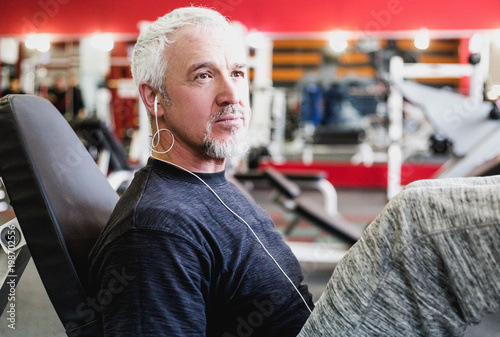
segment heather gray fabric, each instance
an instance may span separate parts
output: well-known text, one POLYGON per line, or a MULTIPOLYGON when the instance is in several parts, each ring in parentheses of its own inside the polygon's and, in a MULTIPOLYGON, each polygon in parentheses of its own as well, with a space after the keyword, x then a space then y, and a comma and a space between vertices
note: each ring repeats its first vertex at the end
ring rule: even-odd
POLYGON ((365 231, 360 241, 353 246, 336 268, 325 291, 299 335, 303 337, 320 336, 462 336, 467 326, 478 322, 487 314, 500 310, 500 184, 495 184, 499 179, 489 177, 417 183, 405 189, 389 202, 387 206, 365 231))
POLYGON ((494 175, 496 176, 478 177, 460 177, 437 179, 429 179, 419 180, 411 183, 404 188, 406 189, 416 187, 426 187, 455 186, 478 185, 483 185, 500 184, 500 175, 494 175))

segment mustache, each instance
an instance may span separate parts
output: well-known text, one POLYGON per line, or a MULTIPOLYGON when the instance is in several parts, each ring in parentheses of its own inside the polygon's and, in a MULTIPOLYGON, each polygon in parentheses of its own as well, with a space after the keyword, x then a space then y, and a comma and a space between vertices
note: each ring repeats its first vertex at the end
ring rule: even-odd
POLYGON ((230 105, 222 107, 221 107, 217 112, 212 115, 210 119, 213 121, 224 116, 232 114, 239 114, 243 116, 245 120, 246 120, 248 116, 248 112, 240 107, 236 105, 230 105))

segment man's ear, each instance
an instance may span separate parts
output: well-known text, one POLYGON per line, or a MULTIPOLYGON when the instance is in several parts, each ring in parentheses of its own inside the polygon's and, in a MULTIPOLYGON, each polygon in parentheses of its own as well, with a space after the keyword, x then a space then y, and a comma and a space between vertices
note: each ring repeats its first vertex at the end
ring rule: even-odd
POLYGON ((161 117, 164 112, 162 107, 160 103, 160 96, 157 101, 155 98, 159 95, 157 92, 151 85, 149 82, 140 82, 138 87, 140 95, 145 106, 148 111, 151 115, 155 116, 155 105, 157 106, 157 110, 156 116, 161 117))

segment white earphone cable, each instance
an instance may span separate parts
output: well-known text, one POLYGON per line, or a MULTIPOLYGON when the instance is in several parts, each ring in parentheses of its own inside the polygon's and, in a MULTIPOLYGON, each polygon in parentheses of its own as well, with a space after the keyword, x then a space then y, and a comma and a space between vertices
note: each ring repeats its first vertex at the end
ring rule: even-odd
POLYGON ((290 278, 268 250, 248 223, 240 216, 229 207, 224 202, 212 188, 202 179, 194 173, 178 165, 173 163, 153 156, 153 158, 174 166, 184 171, 189 173, 194 176, 204 184, 221 203, 225 208, 246 225, 253 235, 257 240, 266 253, 273 261, 295 290, 297 292, 309 311, 312 312, 312 310, 309 306, 307 302, 301 293, 290 278))
POLYGON ((150 148, 151 151, 155 153, 162 154, 168 153, 173 147, 175 142, 175 140, 174 136, 170 130, 166 128, 159 129, 158 120, 158 109, 157 105, 159 104, 157 95, 156 97, 155 95, 154 106, 154 111, 156 123, 156 132, 151 136, 152 138, 150 148), (171 145, 167 150, 163 151, 158 151, 154 148, 157 148, 160 142, 160 132, 162 131, 166 131, 170 133, 172 137, 172 141, 171 145), (155 144, 155 139, 157 136, 157 140, 155 144))

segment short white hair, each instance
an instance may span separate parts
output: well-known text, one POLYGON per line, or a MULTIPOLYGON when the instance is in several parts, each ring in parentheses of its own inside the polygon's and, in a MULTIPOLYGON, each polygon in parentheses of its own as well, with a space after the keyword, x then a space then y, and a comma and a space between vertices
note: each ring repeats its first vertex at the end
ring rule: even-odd
POLYGON ((167 97, 164 87, 167 65, 167 61, 165 55, 165 50, 174 40, 174 34, 180 29, 185 26, 190 25, 196 26, 202 29, 206 27, 218 27, 224 30, 231 28, 231 25, 227 19, 217 11, 206 8, 204 7, 188 7, 178 8, 158 19, 148 27, 145 31, 141 33, 134 48, 131 67, 134 83, 138 87, 140 82, 149 82, 153 88, 157 89, 164 97, 167 97))

